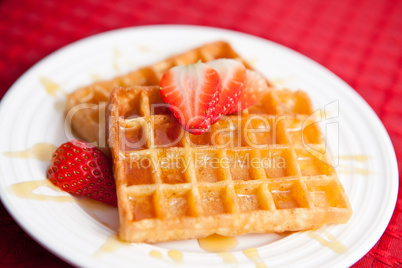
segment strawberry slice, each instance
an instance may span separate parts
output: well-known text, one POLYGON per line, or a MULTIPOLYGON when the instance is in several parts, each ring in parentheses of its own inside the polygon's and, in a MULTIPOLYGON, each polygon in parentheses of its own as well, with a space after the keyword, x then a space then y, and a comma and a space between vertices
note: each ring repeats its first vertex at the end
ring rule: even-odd
POLYGON ((160 94, 165 103, 169 104, 169 108, 185 130, 197 135, 206 132, 210 125, 211 119, 214 113, 216 104, 219 99, 220 92, 219 88, 220 78, 217 72, 211 67, 204 63, 199 62, 194 64, 177 66, 172 68, 164 74, 160 82, 160 94))
POLYGON ((233 105, 231 110, 229 113, 240 111, 249 107, 253 105, 258 102, 262 95, 268 91, 269 89, 266 79, 259 73, 255 71, 247 69, 246 72, 246 77, 245 82, 242 89, 242 93, 238 100, 237 105, 233 105))
POLYGON ((238 61, 233 59, 218 59, 206 63, 217 71, 219 75, 221 80, 220 89, 221 91, 219 100, 216 105, 214 114, 211 120, 211 125, 217 121, 223 116, 233 111, 234 107, 237 103, 241 93, 246 74, 246 69, 244 65, 238 61))

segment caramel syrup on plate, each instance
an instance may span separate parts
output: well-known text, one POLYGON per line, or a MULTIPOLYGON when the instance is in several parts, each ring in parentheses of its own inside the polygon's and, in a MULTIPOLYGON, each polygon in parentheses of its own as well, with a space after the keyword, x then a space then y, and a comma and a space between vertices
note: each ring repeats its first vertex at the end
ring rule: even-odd
POLYGON ((345 246, 339 241, 338 241, 336 237, 329 233, 323 233, 327 236, 328 240, 324 238, 317 233, 313 231, 308 231, 307 234, 312 238, 317 241, 322 245, 329 248, 335 252, 339 254, 345 253, 347 250, 346 246, 345 246))
POLYGON ((104 203, 86 197, 76 196, 78 197, 73 197, 69 195, 55 196, 51 195, 47 195, 36 193, 34 192, 41 187, 47 187, 57 192, 62 193, 66 193, 51 183, 47 178, 43 180, 27 181, 10 185, 10 191, 17 196, 21 198, 35 200, 43 201, 66 202, 74 202, 82 206, 87 209, 92 210, 98 211, 105 212, 111 209, 115 209, 115 208, 104 203))
POLYGON ((233 263, 231 264, 236 263, 237 263, 237 260, 233 254, 229 252, 218 252, 220 253, 216 253, 223 259, 224 263, 229 263, 227 264, 233 263))
POLYGON ((95 257, 100 257, 106 254, 112 253, 116 251, 121 248, 125 247, 126 246, 131 244, 120 240, 116 234, 112 234, 114 235, 110 235, 105 242, 93 255, 95 257))
POLYGON ((28 199, 44 201, 65 202, 75 202, 74 198, 70 196, 54 196, 39 194, 35 193, 34 191, 41 187, 48 187, 56 191, 62 191, 52 184, 49 180, 45 179, 45 180, 23 182, 10 185, 10 191, 17 196, 21 198, 28 199))
POLYGON ((227 251, 232 249, 236 247, 238 244, 236 237, 224 236, 216 234, 214 234, 207 237, 198 239, 198 241, 199 247, 208 252, 212 252, 216 253, 223 259, 224 263, 235 263, 238 261, 237 260, 233 254, 227 251))
MULTIPOLYGON (((341 166, 338 166, 337 172, 341 174, 346 174, 351 175, 356 174, 366 176, 373 174, 376 174, 376 172, 367 169, 361 168, 357 168, 349 166, 343 165, 339 165, 341 166)), ((342 160, 346 160, 362 162, 366 162, 373 157, 366 155, 344 155, 342 156, 338 156, 338 158, 342 160)))
POLYGON ((103 79, 102 78, 98 73, 92 73, 90 76, 93 81, 93 82, 97 82, 103 79))
POLYGON ((119 59, 121 58, 122 54, 120 50, 116 49, 113 52, 113 67, 116 71, 120 71, 119 59))
POLYGON ((243 253, 246 257, 254 263, 257 268, 264 268, 268 267, 266 265, 261 258, 259 254, 257 249, 255 248, 250 248, 245 250, 244 249, 243 253))
POLYGON ((76 203, 87 210, 90 215, 99 222, 108 228, 113 230, 113 227, 108 223, 100 219, 93 211, 108 212, 116 208, 113 207, 86 197, 73 197, 70 195, 57 195, 59 196, 41 194, 34 192, 38 189, 42 187, 47 187, 59 193, 66 193, 60 189, 52 184, 48 179, 43 179, 45 180, 30 181, 13 184, 9 186, 9 191, 21 198, 42 201, 49 201, 65 203, 76 203))
POLYGON ((357 168, 353 168, 348 166, 340 166, 338 167, 341 168, 336 171, 341 174, 346 174, 351 175, 356 174, 366 176, 370 175, 377 174, 376 172, 366 169, 357 168))
POLYGON ((161 252, 156 250, 152 250, 151 252, 150 250, 149 256, 153 257, 154 258, 161 259, 162 261, 163 257, 163 256, 161 252))
POLYGON ((49 162, 51 158, 53 153, 57 148, 57 147, 52 144, 48 143, 39 143, 26 150, 21 151, 9 152, 4 152, 3 155, 8 157, 25 158, 33 158, 41 161, 45 161, 49 162))
MULTIPOLYGON (((111 234, 104 243, 93 255, 95 257, 100 257, 106 254, 113 253, 119 249, 122 248, 132 245, 132 243, 122 241, 119 238, 116 234, 111 234)), ((181 251, 177 250, 169 250, 167 254, 174 262, 174 263, 179 264, 183 262, 183 254, 181 251)), ((158 259, 163 260, 163 256, 161 252, 157 250, 152 250, 149 252, 149 256, 158 259)))
POLYGON ((182 263, 183 261, 183 253, 181 251, 175 250, 169 250, 168 252, 168 256, 176 263, 182 263))
POLYGON ((200 247, 204 250, 208 252, 215 252, 215 253, 228 251, 229 250, 235 248, 238 244, 236 237, 224 236, 216 234, 214 234, 204 238, 198 239, 198 243, 200 247))
POLYGON ((348 160, 353 160, 361 162, 367 162, 370 158, 371 160, 371 156, 365 155, 345 155, 343 156, 339 156, 339 159, 348 160))
POLYGON ((61 87, 61 86, 49 79, 44 77, 39 77, 39 79, 41 83, 44 87, 46 91, 50 96, 54 97, 59 93, 61 93, 65 95, 66 93, 61 87))

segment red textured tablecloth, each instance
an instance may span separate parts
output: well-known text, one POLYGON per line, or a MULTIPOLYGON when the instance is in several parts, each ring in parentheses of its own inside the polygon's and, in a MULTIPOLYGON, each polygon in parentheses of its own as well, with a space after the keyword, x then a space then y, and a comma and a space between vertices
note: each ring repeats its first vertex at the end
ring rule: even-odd
MULTIPOLYGON (((175 0, 168 1, 158 0, 116 0, 112 1, 82 0, 59 1, 55 0, 0 0, 0 98, 4 95, 13 82, 35 63, 52 52, 74 41, 97 33, 122 27, 155 24, 187 24, 213 26, 240 31, 262 37, 284 45, 302 53, 323 65, 339 76, 355 89, 371 106, 383 122, 392 140, 396 151, 400 174, 402 162, 402 1, 370 0, 345 1, 333 0, 326 1, 318 0, 267 1, 259 0, 218 1, 212 0, 195 1, 175 0)), ((20 267, 31 266, 52 267, 69 266, 36 243, 20 228, 0 203, 0 267, 20 267)), ((402 194, 399 190, 397 206, 387 230, 377 243, 355 266, 402 267, 402 194)))

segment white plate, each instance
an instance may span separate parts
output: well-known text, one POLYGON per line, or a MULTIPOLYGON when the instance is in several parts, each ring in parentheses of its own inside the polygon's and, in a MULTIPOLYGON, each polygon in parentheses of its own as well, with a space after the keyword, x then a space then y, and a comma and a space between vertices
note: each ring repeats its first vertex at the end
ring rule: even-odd
MULTIPOLYGON (((382 235, 393 212, 398 190, 398 174, 395 154, 388 135, 376 115, 360 96, 345 83, 320 65, 301 55, 284 47, 260 38, 232 31, 212 28, 189 26, 148 26, 123 29, 97 35, 72 44, 48 56, 25 73, 11 88, 1 102, 0 111, 0 128, 2 132, 0 142, 0 152, 18 151, 27 149, 38 143, 45 142, 58 145, 67 140, 63 127, 62 110, 59 106, 64 97, 61 93, 55 97, 48 94, 38 77, 45 77, 62 86, 65 91, 70 92, 80 86, 91 83, 94 75, 105 79, 160 60, 168 56, 211 41, 222 40, 229 41, 237 52, 250 62, 267 77, 281 86, 304 89, 309 93, 317 109, 331 103, 331 110, 339 106, 339 116, 329 120, 326 126, 332 128, 328 133, 339 133, 339 137, 332 135, 327 136, 329 147, 334 157, 356 155, 371 156, 367 161, 361 162, 350 159, 340 158, 338 171, 347 173, 339 174, 354 211, 353 216, 347 224, 327 226, 317 233, 324 239, 330 240, 325 234, 330 233, 348 250, 344 253, 339 254, 321 244, 306 233, 297 233, 285 236, 273 235, 247 235, 238 238, 240 244, 231 251, 237 262, 225 266, 246 267, 257 266, 241 252, 248 248, 256 247, 263 262, 269 267, 300 266, 317 267, 332 266, 349 266, 364 256, 382 235)), ((2 201, 16 221, 36 240, 58 256, 75 265, 97 267, 126 267, 175 266, 175 262, 168 255, 168 250, 175 249, 183 253, 183 266, 194 267, 216 267, 224 264, 222 257, 214 253, 208 253, 199 248, 196 240, 149 245, 145 244, 127 245, 115 248, 114 252, 93 256, 115 230, 117 223, 117 214, 115 210, 95 213, 75 203, 63 203, 39 201, 19 198, 8 190, 10 185, 21 182, 44 179, 47 163, 34 159, 9 158, 0 153, 0 187, 2 201), (149 256, 151 250, 162 252, 162 260, 149 256), (111 224, 110 228, 100 222, 99 217, 111 224)), ((49 189, 41 188, 38 193, 47 193, 49 189)))

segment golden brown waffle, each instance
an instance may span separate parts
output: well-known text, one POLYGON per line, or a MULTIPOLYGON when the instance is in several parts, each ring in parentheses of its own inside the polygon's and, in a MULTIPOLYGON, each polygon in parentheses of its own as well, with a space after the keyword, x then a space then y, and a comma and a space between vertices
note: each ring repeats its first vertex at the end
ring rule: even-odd
POLYGON ((237 54, 227 42, 220 41, 201 46, 201 47, 190 50, 180 55, 174 56, 157 63, 129 73, 125 75, 119 76, 107 81, 97 82, 88 86, 79 89, 75 91, 68 96, 65 113, 68 121, 71 121, 70 125, 75 135, 79 138, 89 142, 96 142, 101 149, 107 147, 106 141, 104 136, 105 130, 105 104, 108 102, 111 90, 117 87, 128 87, 136 85, 158 85, 163 74, 172 67, 178 65, 191 64, 200 60, 205 62, 221 58, 232 58, 238 60, 244 64, 247 68, 251 69, 251 66, 237 54))
POLYGON ((346 223, 351 216, 352 210, 347 197, 334 169, 330 164, 330 158, 324 149, 325 143, 318 126, 310 116, 313 112, 311 103, 306 93, 301 91, 273 90, 266 93, 259 103, 243 111, 238 115, 226 116, 213 125, 209 132, 196 136, 184 131, 177 121, 166 108, 151 108, 162 102, 158 87, 137 87, 131 88, 118 88, 113 91, 110 99, 109 132, 109 144, 113 155, 120 221, 119 235, 121 239, 132 242, 156 242, 204 237, 215 233, 229 236, 253 233, 295 231, 319 228, 328 223, 346 223))

